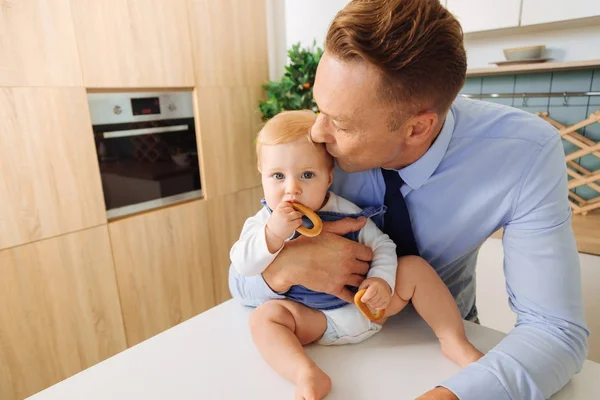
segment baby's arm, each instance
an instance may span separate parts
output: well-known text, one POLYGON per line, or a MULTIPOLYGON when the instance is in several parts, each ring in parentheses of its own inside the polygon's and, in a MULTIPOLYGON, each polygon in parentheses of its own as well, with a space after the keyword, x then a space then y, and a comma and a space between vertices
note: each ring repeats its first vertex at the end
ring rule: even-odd
POLYGON ((251 276, 261 274, 277 256, 282 246, 271 253, 267 244, 266 227, 269 218, 269 214, 267 210, 263 208, 254 216, 247 219, 242 230, 239 240, 233 246, 230 252, 230 258, 234 267, 238 273, 243 276, 251 276))
POLYGON ((389 284, 392 294, 395 290, 396 276, 398 265, 398 259, 396 253, 396 246, 392 240, 376 226, 372 220, 368 219, 366 225, 360 232, 358 238, 359 242, 371 248, 373 252, 373 258, 371 262, 371 267, 367 274, 367 278, 377 277, 382 279, 389 284))

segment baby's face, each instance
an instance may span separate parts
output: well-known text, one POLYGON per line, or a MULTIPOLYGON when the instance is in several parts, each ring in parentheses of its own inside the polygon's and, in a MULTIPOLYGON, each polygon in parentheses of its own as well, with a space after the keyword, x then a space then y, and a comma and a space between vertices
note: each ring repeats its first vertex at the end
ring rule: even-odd
POLYGON ((332 182, 333 170, 329 165, 326 151, 322 145, 313 145, 304 138, 292 142, 275 145, 263 145, 261 151, 261 163, 262 183, 266 202, 272 210, 282 201, 299 202, 314 210, 320 209, 323 204, 328 189, 332 182))

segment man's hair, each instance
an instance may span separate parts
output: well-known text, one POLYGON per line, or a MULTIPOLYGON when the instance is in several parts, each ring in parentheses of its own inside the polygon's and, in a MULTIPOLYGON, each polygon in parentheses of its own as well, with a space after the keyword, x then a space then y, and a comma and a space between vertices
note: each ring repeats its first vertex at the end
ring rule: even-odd
POLYGON ((263 145, 274 145, 288 143, 304 138, 314 146, 321 146, 324 153, 328 160, 328 164, 332 169, 333 165, 333 159, 325 149, 323 144, 313 142, 311 138, 311 129, 317 118, 316 114, 309 110, 298 110, 294 111, 285 111, 278 114, 266 122, 264 126, 258 134, 256 142, 256 148, 258 163, 258 169, 261 170, 261 149, 263 145))
POLYGON ((400 111, 419 112, 427 110, 442 113, 447 111, 465 82, 467 62, 462 29, 455 17, 442 6, 438 0, 353 0, 336 15, 328 31, 325 46, 326 51, 341 61, 366 61, 374 65, 382 72, 381 91, 383 100, 391 101, 405 109, 400 111))

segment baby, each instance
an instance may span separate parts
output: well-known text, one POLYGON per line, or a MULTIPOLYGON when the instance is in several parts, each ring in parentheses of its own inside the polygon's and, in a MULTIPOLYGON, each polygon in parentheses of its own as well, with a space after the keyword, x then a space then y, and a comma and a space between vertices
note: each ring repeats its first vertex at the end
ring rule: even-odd
MULTIPOLYGON (((285 295, 286 299, 268 301, 252 312, 250 319, 251 334, 260 352, 269 365, 284 377, 296 384, 296 399, 322 399, 331 390, 331 380, 305 353, 302 346, 311 343, 326 345, 337 345, 362 342, 381 330, 386 318, 399 312, 411 301, 417 311, 433 330, 440 341, 443 353, 462 367, 478 359, 483 355, 467 340, 461 317, 455 302, 447 288, 430 265, 421 258, 413 256, 397 258, 394 243, 369 218, 364 228, 348 237, 370 247, 374 253, 370 269, 359 289, 367 289, 361 301, 373 310, 385 310, 385 317, 375 323, 366 318, 357 307, 329 294, 315 292, 302 286, 293 286, 285 295)), ((361 209, 354 204, 328 191, 333 179, 334 164, 324 145, 315 143, 310 139, 310 130, 317 117, 312 111, 290 111, 279 114, 266 123, 257 138, 258 168, 261 174, 264 193, 263 208, 245 222, 240 238, 233 246, 230 254, 233 266, 239 274, 248 276, 261 274, 290 240, 294 240, 296 229, 303 225, 302 215, 292 207, 292 203, 298 202, 317 212, 323 221, 333 221, 348 217, 364 216, 368 218, 385 211, 385 207, 361 209)))

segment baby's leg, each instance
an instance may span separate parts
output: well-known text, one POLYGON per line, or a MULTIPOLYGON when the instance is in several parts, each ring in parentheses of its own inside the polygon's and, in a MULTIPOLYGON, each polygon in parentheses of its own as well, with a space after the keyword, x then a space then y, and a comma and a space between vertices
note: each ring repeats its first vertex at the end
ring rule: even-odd
POLYGON ((315 400, 321 399, 328 394, 331 388, 331 380, 306 354, 302 346, 317 341, 325 332, 327 323, 325 315, 321 312, 289 300, 272 300, 260 306, 251 314, 250 325, 252 336, 260 352, 269 365, 282 376, 296 384, 296 390, 295 399, 315 400))
POLYGON ((411 299, 416 310, 432 329, 440 341, 444 354, 453 361, 463 367, 474 361, 478 360, 483 354, 468 341, 460 313, 454 299, 446 286, 434 270, 426 261, 419 257, 411 256, 399 258, 395 292, 389 307, 386 311, 386 315, 392 315, 397 313, 405 307, 411 299))

